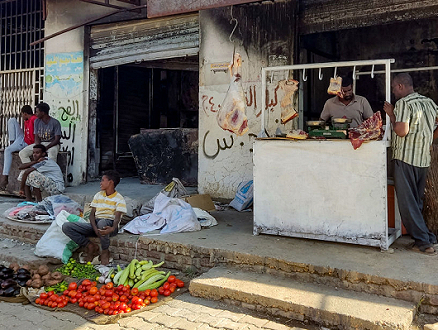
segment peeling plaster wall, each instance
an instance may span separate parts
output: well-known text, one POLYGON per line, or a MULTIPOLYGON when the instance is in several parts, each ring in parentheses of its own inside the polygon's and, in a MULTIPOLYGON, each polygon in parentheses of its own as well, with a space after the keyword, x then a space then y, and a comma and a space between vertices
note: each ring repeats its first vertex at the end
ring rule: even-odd
MULTIPOLYGON (((62 128, 61 151, 68 151, 68 168, 67 175, 68 185, 77 185, 86 180, 87 162, 88 116, 88 98, 89 94, 88 69, 88 58, 85 48, 84 27, 80 27, 45 41, 45 69, 46 79, 44 101, 50 105, 51 109, 49 114, 60 121, 62 128), (68 84, 63 84, 66 77, 59 77, 52 74, 55 67, 55 73, 65 71, 65 66, 72 64, 64 62, 73 57, 77 61, 82 55, 82 65, 76 64, 71 66, 71 70, 77 70, 75 75, 70 77, 68 84), (55 82, 59 78, 60 85, 55 82), (82 73, 79 71, 82 66, 82 73)), ((110 9, 77 1, 63 0, 47 0, 47 18, 45 24, 45 37, 49 35, 82 22, 100 16, 112 10, 110 9)))
POLYGON ((296 119, 282 126, 279 122, 281 110, 279 104, 283 93, 278 88, 278 81, 287 78, 288 73, 276 74, 273 78, 273 83, 267 86, 269 94, 267 98, 268 106, 261 105, 261 68, 267 66, 292 64, 293 58, 295 15, 296 1, 265 1, 267 2, 200 11, 200 49, 199 60, 200 64, 199 91, 199 154, 198 187, 200 193, 207 193, 214 197, 233 198, 238 185, 242 181, 252 179, 252 153, 253 141, 261 129, 260 113, 263 108, 268 108, 267 115, 268 131, 273 134, 278 126, 283 132, 296 125, 296 119), (241 79, 246 101, 246 112, 249 130, 242 136, 223 130, 217 123, 217 112, 225 97, 230 84, 230 72, 214 72, 210 69, 212 64, 231 62, 234 51, 242 55, 241 79), (237 19, 238 24, 230 40, 230 35, 235 25, 230 23, 231 18, 237 19))

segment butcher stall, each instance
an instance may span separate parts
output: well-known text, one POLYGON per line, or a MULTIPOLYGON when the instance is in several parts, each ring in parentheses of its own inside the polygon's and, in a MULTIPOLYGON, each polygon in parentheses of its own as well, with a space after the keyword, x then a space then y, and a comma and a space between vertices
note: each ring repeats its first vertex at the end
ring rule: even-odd
MULTIPOLYGON (((339 131, 325 126, 322 132, 327 131, 328 138, 320 137, 301 139, 291 139, 280 137, 259 137, 254 143, 254 234, 269 234, 373 246, 386 250, 401 234, 401 222, 394 198, 388 199, 388 177, 387 172, 390 141, 390 127, 384 130, 383 138, 364 143, 355 150, 349 138, 340 139, 336 134, 331 138, 330 134, 339 131), (393 229, 388 226, 388 211, 395 208, 395 215, 393 229)), ((300 72, 300 85, 307 81, 306 71, 319 70, 319 77, 323 68, 333 68, 335 79, 337 67, 351 67, 353 71, 353 81, 355 80, 356 66, 370 66, 372 76, 379 66, 385 77, 385 99, 390 103, 390 66, 395 60, 380 60, 337 62, 270 67, 262 68, 262 90, 266 92, 266 81, 277 72, 300 72)), ((265 110, 262 114, 261 136, 265 133, 265 110)), ((262 104, 266 104, 266 96, 263 92, 262 104)), ((298 106, 302 108, 302 96, 298 106)), ((386 123, 391 122, 386 117, 386 123)))

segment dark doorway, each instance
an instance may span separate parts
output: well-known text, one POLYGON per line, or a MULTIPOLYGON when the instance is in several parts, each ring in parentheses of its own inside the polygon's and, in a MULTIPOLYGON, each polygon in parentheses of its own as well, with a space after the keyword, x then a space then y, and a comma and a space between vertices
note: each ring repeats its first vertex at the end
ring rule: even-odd
MULTIPOLYGON (((438 19, 409 21, 383 25, 318 33, 300 36, 300 63, 317 63, 321 62, 384 59, 393 58, 396 62, 391 66, 391 70, 402 71, 408 70, 413 78, 416 91, 438 101, 438 72, 435 68, 438 62, 437 39, 438 19), (403 31, 403 38, 400 38, 400 31, 403 31)), ((328 69, 322 71, 325 78, 320 82, 318 78, 318 69, 308 73, 310 79, 303 85, 304 91, 304 120, 318 119, 326 100, 330 97, 326 92, 328 85, 327 77, 332 77, 334 72, 328 69)), ((374 112, 382 111, 385 94, 385 80, 383 74, 377 74, 373 77, 369 74, 361 74, 372 70, 372 66, 356 67, 359 73, 355 82, 357 94, 366 97, 374 112)), ((352 75, 352 67, 337 70, 338 75, 352 75)), ((383 70, 380 66, 377 70, 383 70)), ((381 116, 385 119, 383 112, 381 116)))
POLYGON ((117 170, 122 177, 137 176, 137 169, 128 142, 131 136, 140 133, 142 129, 177 128, 198 128, 198 102, 199 78, 198 71, 193 70, 193 66, 185 70, 178 67, 172 67, 153 62, 147 62, 139 65, 133 64, 107 68, 99 70, 99 92, 97 112, 98 121, 97 126, 97 144, 100 149, 100 172, 111 169, 117 170))

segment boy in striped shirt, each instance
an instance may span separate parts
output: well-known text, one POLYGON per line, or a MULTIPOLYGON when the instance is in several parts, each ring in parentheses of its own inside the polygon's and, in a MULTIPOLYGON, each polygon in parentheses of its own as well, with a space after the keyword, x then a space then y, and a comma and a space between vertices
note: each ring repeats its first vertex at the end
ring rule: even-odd
POLYGON ((118 234, 118 226, 120 222, 122 215, 127 212, 125 200, 122 195, 117 192, 115 188, 120 181, 120 177, 117 171, 108 171, 103 174, 100 185, 101 191, 95 195, 91 204, 90 223, 79 223, 67 222, 62 227, 63 232, 81 247, 85 247, 86 257, 85 261, 92 261, 99 253, 99 246, 89 240, 89 237, 99 237, 101 245, 100 261, 103 266, 109 264, 110 256, 109 250, 110 238, 118 234))

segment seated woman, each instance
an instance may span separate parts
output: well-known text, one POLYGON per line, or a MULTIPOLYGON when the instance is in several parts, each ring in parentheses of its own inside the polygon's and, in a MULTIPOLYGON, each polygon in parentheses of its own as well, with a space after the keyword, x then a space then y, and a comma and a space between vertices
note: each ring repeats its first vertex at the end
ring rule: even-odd
POLYGON ((41 192, 44 191, 50 195, 55 195, 60 194, 65 190, 63 177, 61 169, 55 161, 47 157, 46 147, 42 144, 33 145, 33 161, 24 164, 19 167, 20 170, 25 170, 22 177, 20 191, 20 195, 25 196, 28 201, 32 201, 32 195, 31 186, 32 188, 37 202, 42 201, 41 192))

